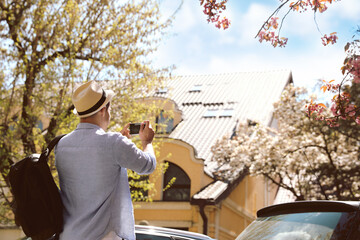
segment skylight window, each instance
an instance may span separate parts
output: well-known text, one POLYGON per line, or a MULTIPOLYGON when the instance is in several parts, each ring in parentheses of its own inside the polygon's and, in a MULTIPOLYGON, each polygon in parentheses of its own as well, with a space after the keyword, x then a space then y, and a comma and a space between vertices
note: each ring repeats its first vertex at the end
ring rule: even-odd
POLYGON ((234 109, 233 108, 229 108, 227 109, 223 109, 220 114, 219 116, 222 117, 232 117, 234 113, 234 109))
POLYGON ((191 88, 189 92, 201 92, 202 86, 201 84, 197 84, 195 85, 191 88))
POLYGON ((218 109, 209 109, 204 113, 203 117, 209 118, 207 117, 216 117, 218 114, 218 109))

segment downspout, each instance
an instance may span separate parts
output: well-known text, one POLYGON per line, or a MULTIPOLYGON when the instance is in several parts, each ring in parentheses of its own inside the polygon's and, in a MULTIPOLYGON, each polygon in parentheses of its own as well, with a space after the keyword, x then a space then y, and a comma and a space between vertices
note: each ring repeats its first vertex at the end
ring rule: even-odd
POLYGON ((207 235, 208 223, 208 219, 205 213, 205 209, 204 211, 206 205, 205 201, 201 201, 203 202, 199 203, 200 214, 202 218, 203 222, 203 234, 207 235))

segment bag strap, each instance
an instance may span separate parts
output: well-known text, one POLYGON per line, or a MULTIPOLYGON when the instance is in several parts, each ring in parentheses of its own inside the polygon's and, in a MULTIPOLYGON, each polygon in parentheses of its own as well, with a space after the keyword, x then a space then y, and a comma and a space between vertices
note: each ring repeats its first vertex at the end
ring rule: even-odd
POLYGON ((54 148, 61 138, 65 136, 67 134, 62 134, 57 136, 53 139, 51 141, 48 145, 46 149, 42 152, 39 158, 39 161, 43 161, 47 162, 48 157, 50 154, 53 148, 54 148))

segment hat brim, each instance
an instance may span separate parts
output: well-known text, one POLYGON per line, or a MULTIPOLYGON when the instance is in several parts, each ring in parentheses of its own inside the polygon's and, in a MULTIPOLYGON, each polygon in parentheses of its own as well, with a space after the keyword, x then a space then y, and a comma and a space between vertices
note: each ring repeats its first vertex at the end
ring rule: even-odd
POLYGON ((83 115, 79 115, 76 109, 74 109, 74 113, 81 118, 84 118, 89 117, 95 114, 108 104, 112 99, 115 95, 115 93, 111 90, 104 90, 106 94, 106 98, 103 104, 97 109, 90 113, 83 115))

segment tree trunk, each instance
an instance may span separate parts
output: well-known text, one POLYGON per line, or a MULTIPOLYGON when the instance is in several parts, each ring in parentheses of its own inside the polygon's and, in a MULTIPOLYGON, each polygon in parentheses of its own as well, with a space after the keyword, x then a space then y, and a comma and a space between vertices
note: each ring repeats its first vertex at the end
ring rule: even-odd
POLYGON ((23 99, 21 118, 20 126, 21 132, 21 139, 23 143, 24 150, 25 155, 37 152, 34 143, 33 134, 32 130, 35 125, 36 118, 35 120, 32 116, 33 100, 33 92, 35 85, 35 78, 34 67, 29 67, 30 69, 26 73, 26 79, 24 88, 23 99))

